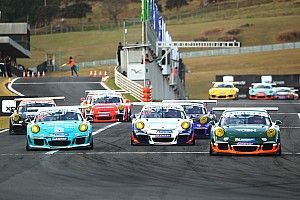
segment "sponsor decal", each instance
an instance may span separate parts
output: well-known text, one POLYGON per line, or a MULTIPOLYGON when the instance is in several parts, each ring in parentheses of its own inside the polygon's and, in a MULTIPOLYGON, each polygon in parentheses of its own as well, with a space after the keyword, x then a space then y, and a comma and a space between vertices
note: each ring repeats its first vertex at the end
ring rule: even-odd
POLYGON ((172 130, 159 130, 158 133, 172 133, 172 130))
POLYGON ((2 100, 2 107, 1 109, 2 113, 11 113, 13 109, 17 108, 16 107, 16 102, 13 100, 2 100))
POLYGON ((66 141, 68 139, 65 137, 55 137, 57 138, 52 138, 52 141, 66 141))
POLYGON ((171 134, 158 134, 154 136, 157 138, 170 138, 171 136, 171 134))
POLYGON ((256 132, 256 129, 236 129, 237 131, 244 132, 256 132))

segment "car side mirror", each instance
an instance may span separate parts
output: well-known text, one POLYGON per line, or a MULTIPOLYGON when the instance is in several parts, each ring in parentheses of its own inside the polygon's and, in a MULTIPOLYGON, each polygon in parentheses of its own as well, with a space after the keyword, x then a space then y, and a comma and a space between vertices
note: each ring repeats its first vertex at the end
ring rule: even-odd
POLYGON ((280 120, 276 120, 275 123, 275 125, 282 125, 282 122, 280 120))
POLYGON ((211 125, 215 125, 215 121, 213 120, 208 123, 211 125))
POLYGON ((82 97, 81 96, 80 101, 85 101, 85 99, 86 98, 82 97))
POLYGON ((130 116, 131 120, 136 119, 138 117, 136 116, 138 115, 134 114, 130 116))
POLYGON ((94 119, 90 116, 86 117, 86 120, 90 122, 94 121, 92 120, 94 119))

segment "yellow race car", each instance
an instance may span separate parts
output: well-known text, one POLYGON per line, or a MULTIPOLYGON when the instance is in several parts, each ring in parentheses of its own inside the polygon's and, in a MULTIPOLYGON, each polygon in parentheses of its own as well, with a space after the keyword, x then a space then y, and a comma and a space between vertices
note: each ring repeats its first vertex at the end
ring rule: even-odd
POLYGON ((213 88, 209 89, 209 99, 238 99, 238 97, 239 89, 235 87, 233 82, 212 82, 212 87, 213 88))

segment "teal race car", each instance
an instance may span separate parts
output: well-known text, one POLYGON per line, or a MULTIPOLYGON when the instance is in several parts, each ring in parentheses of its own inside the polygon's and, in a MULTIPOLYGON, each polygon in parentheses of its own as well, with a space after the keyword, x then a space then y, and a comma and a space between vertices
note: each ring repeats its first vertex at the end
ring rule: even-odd
POLYGON ((89 150, 93 149, 93 144, 92 127, 89 121, 88 121, 83 118, 79 107, 73 106, 60 106, 56 107, 50 107, 40 108, 37 113, 33 121, 30 122, 27 126, 27 137, 26 150, 45 149, 67 149, 72 148, 89 149, 89 150))
POLYGON ((218 111, 225 110, 217 123, 211 122, 213 125, 211 134, 210 153, 211 155, 218 154, 228 154, 249 155, 264 154, 281 155, 280 129, 279 127, 282 123, 281 121, 277 120, 273 123, 267 111, 275 111, 279 109, 276 107, 263 108, 255 107, 253 108, 213 108, 214 111, 218 111))

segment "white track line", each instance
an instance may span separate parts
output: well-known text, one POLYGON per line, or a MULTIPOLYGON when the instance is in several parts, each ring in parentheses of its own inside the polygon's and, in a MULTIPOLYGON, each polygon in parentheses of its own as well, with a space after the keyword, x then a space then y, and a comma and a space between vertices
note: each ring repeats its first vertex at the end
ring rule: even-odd
POLYGON ((94 135, 98 134, 98 133, 102 132, 107 129, 117 125, 121 123, 122 122, 116 122, 107 126, 92 133, 94 135))
POLYGON ((90 84, 100 84, 100 80, 99 82, 34 82, 18 83, 13 83, 16 85, 44 85, 59 84, 85 84, 83 83, 90 84))
POLYGON ((269 114, 272 114, 277 115, 275 114, 280 115, 296 115, 299 113, 285 113, 287 112, 283 113, 269 112, 269 114))
POLYGON ((16 78, 12 80, 8 85, 8 89, 12 92, 18 95, 19 96, 25 96, 25 95, 13 89, 12 86, 14 84, 18 84, 13 82, 17 81, 17 80, 21 78, 16 78))
POLYGON ((3 129, 5 130, 1 130, 0 133, 0 134, 5 132, 9 130, 7 129, 3 129))
POLYGON ((222 101, 218 101, 218 105, 221 104, 236 104, 234 105, 239 104, 271 104, 286 105, 292 105, 290 104, 296 105, 300 105, 300 102, 272 102, 268 101, 264 102, 258 101, 251 102, 253 101, 236 101, 230 102, 222 101))
MULTIPOLYGON (((104 131, 105 130, 121 123, 122 122, 117 122, 106 126, 103 128, 96 131, 91 134, 94 135, 95 135, 99 133, 104 131)), ((48 155, 53 155, 55 153, 59 152, 59 150, 51 150, 53 151, 49 151, 44 154, 48 155)))
POLYGON ((54 150, 52 151, 47 152, 44 154, 48 155, 51 155, 59 151, 60 150, 54 150))
MULTIPOLYGON (((208 152, 60 152, 56 154, 53 155, 148 155, 168 154, 172 155, 176 154, 181 155, 188 154, 192 154, 205 155, 210 153, 208 152)), ((46 154, 36 153, 31 153, 23 154, 25 153, 17 154, 11 154, 7 153, 9 154, 0 154, 0 156, 31 156, 44 155, 46 154)), ((300 155, 300 152, 294 152, 296 153, 290 152, 282 152, 282 155, 300 155)))
POLYGON ((282 129, 300 129, 300 127, 279 127, 282 129))
POLYGON ((299 121, 300 119, 300 113, 298 113, 299 121))

